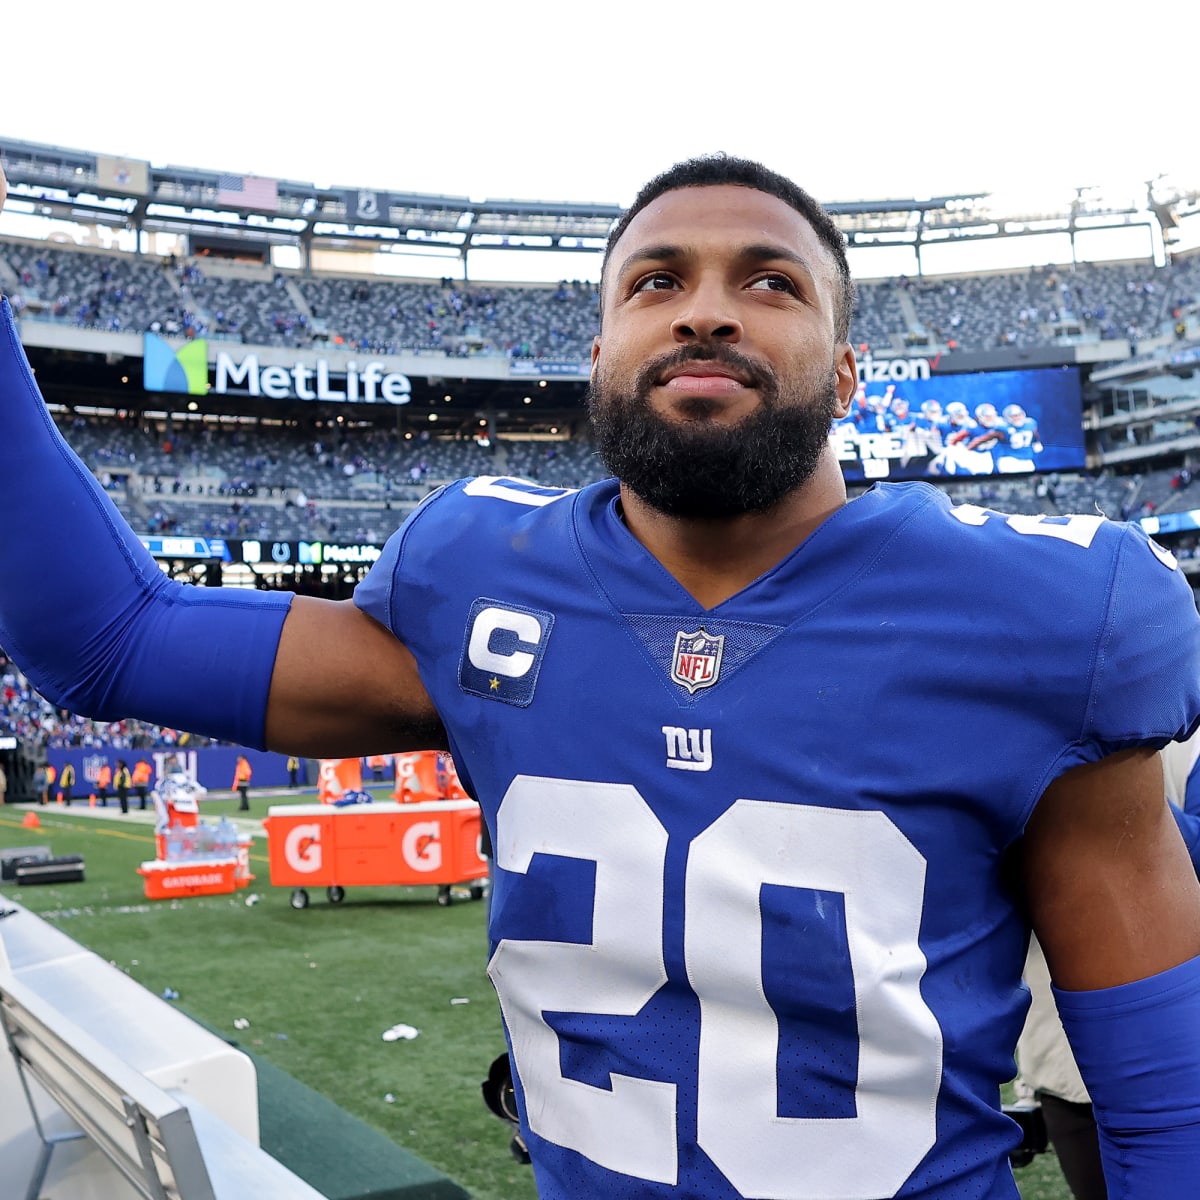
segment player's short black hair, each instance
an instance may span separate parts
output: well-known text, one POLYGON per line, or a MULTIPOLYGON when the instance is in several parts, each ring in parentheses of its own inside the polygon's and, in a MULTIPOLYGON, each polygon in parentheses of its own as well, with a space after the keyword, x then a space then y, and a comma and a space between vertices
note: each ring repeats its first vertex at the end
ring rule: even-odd
POLYGON ((643 186, 628 209, 609 232, 602 268, 602 285, 613 249, 637 214, 664 193, 682 188, 727 185, 744 186, 776 197, 797 211, 805 218, 833 258, 839 287, 835 300, 835 334, 839 341, 848 340, 850 319, 854 308, 854 287, 846 257, 844 237, 826 210, 811 195, 787 178, 754 161, 720 153, 693 158, 680 162, 652 179, 643 186))

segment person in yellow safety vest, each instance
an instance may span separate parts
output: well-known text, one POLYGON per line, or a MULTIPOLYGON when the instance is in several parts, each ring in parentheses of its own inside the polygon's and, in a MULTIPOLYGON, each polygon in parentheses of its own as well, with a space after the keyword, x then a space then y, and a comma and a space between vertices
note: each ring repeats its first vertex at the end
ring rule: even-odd
POLYGON ((98 768, 96 779, 96 791, 99 807, 107 807, 108 788, 112 782, 113 774, 111 766, 106 761, 98 768))
POLYGON ((287 769, 289 780, 289 787, 295 789, 298 785, 298 775, 300 764, 299 758, 295 756, 290 756, 287 760, 287 769))
POLYGON ((75 779, 75 769, 72 763, 66 761, 59 777, 59 799, 66 806, 70 806, 72 802, 75 779))
POLYGON ((138 797, 140 810, 144 811, 147 807, 148 788, 152 777, 152 769, 149 762, 145 759, 139 759, 132 768, 132 783, 138 797))
POLYGON ((122 813, 127 814, 129 810, 128 805, 129 790, 132 785, 131 773, 125 760, 118 758, 116 771, 114 777, 114 785, 122 813))
POLYGON ((248 760, 244 755, 239 755, 236 763, 233 781, 233 789, 239 792, 240 800, 238 811, 249 811, 248 794, 248 788, 252 775, 252 769, 248 760))

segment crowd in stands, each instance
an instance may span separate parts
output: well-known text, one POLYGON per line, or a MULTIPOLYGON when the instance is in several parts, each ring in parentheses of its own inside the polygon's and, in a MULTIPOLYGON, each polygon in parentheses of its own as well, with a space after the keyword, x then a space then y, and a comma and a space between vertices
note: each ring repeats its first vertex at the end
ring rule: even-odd
POLYGON ((1158 333, 1165 323, 1174 323, 1200 293, 1200 255, 1179 259, 1158 271, 1149 263, 1083 264, 1072 270, 1058 267, 1033 268, 1027 271, 965 277, 904 280, 878 286, 894 288, 911 301, 914 328, 927 331, 935 342, 970 349, 1032 346, 1087 334, 1102 340, 1126 339, 1135 344, 1158 333))
POLYGON ((108 723, 77 716, 55 706, 34 689, 17 665, 0 649, 0 730, 14 734, 25 746, 42 748, 101 747, 116 749, 145 750, 168 747, 196 747, 211 744, 206 738, 129 719, 108 723))
POLYGON ((432 489, 459 477, 488 474, 518 475, 552 486, 579 487, 604 475, 589 441, 498 441, 486 447, 473 439, 439 440, 425 434, 406 440, 394 428, 308 429, 278 425, 252 427, 230 424, 174 427, 169 434, 128 421, 73 415, 61 417, 62 434, 93 471, 131 525, 142 534, 185 534, 190 536, 381 543, 432 489))
MULTIPOLYGON (((10 292, 14 306, 28 315, 92 329, 206 336, 253 344, 291 347, 334 346, 380 355, 423 354, 585 361, 598 323, 598 290, 595 284, 568 280, 555 285, 469 284, 447 278, 429 282, 338 277, 227 266, 216 261, 169 260, 0 239, 0 285, 10 292)), ((1200 253, 1155 268, 1150 261, 1050 267, 982 275, 860 282, 853 338, 879 355, 927 345, 963 350, 1023 347, 1066 339, 1126 339, 1135 344, 1177 324, 1200 295, 1200 253)))
MULTIPOLYGON (((142 534, 382 544, 426 494, 443 483, 471 475, 512 475, 551 486, 580 487, 607 475, 590 440, 499 440, 486 447, 472 439, 444 440, 423 435, 407 441, 392 429, 303 429, 281 425, 206 424, 175 429, 169 436, 116 418, 61 417, 62 433, 97 476, 127 520, 142 534)), ((1120 520, 1200 507, 1200 493, 1188 468, 1175 466, 1134 474, 1098 473, 940 481, 955 498, 1008 511, 1054 515, 1098 511, 1120 520)))

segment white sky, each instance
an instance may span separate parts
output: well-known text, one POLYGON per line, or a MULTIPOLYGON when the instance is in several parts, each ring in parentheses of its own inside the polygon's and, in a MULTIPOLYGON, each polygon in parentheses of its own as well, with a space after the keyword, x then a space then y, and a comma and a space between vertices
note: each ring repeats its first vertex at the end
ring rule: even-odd
POLYGON ((1144 196, 1145 181, 1163 174, 1200 189, 1200 153, 1195 148, 1190 79, 1177 52, 1200 35, 1200 5, 1097 5, 1046 0, 986 7, 962 2, 810 4, 802 0, 549 2, 545 0, 461 0, 457 5, 370 0, 347 6, 265 5, 245 0, 179 6, 129 0, 64 21, 76 8, 12 5, 4 18, 4 110, 0 136, 177 164, 313 182, 491 198, 628 202, 644 180, 682 157, 718 150, 761 159, 826 201, 909 197, 962 192, 1020 193, 1064 209, 1077 186, 1116 183, 1131 196, 1144 196))

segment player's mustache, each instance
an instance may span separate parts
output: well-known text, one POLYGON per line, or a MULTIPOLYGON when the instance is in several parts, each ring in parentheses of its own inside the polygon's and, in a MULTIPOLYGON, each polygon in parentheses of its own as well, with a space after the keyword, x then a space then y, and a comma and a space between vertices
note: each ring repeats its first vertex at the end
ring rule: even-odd
POLYGON ((775 375, 769 368, 724 344, 717 343, 709 345, 686 345, 656 358, 644 364, 637 377, 637 393, 644 395, 669 370, 695 362, 712 362, 719 363, 740 373, 752 385, 768 393, 775 387, 775 375))

